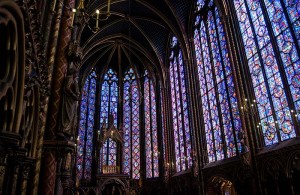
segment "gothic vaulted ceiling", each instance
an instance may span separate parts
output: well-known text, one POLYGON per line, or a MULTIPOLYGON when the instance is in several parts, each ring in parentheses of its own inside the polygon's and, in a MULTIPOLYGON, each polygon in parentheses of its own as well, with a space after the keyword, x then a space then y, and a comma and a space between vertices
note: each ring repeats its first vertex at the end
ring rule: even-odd
MULTIPOLYGON (((91 67, 91 65, 105 66, 109 64, 111 66, 120 66, 125 67, 131 64, 138 66, 148 65, 157 71, 161 70, 161 66, 165 63, 169 37, 172 34, 182 40, 187 39, 182 35, 186 34, 190 14, 192 9, 192 5, 194 1, 190 0, 111 0, 111 15, 107 20, 98 22, 100 30, 94 34, 89 27, 95 27, 95 20, 91 19, 87 25, 83 25, 79 30, 79 34, 80 44, 83 49, 84 59, 84 67, 91 67)), ((107 0, 91 0, 86 2, 86 9, 89 14, 95 13, 96 9, 103 11, 107 11, 107 0)))

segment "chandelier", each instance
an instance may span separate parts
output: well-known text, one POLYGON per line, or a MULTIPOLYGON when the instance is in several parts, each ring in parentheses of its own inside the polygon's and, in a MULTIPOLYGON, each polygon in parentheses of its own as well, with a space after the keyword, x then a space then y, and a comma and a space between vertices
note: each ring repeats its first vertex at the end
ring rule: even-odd
MULTIPOLYGON (((107 0, 107 10, 105 11, 101 11, 98 9, 96 9, 94 13, 88 14, 85 9, 85 5, 84 7, 85 2, 84 0, 80 0, 78 7, 72 9, 72 17, 71 24, 70 28, 72 29, 77 25, 81 25, 85 24, 93 33, 95 33, 99 31, 99 21, 103 21, 107 20, 110 16, 111 15, 110 12, 111 0, 107 0), (96 23, 94 27, 92 27, 90 26, 90 22, 91 20, 95 20, 96 23), (76 18, 76 22, 75 20, 76 18)), ((56 0, 54 0, 54 7, 55 9, 56 1, 56 0)), ((63 3, 59 1, 61 0, 57 0, 61 3, 63 3)), ((68 7, 67 7, 67 8, 71 9, 68 7)))

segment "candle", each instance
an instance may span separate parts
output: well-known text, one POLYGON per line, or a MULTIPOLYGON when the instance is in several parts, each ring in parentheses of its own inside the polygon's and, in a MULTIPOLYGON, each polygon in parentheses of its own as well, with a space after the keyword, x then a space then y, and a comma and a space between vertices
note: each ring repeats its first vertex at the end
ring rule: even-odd
POLYGON ((107 14, 110 14, 110 8, 111 0, 108 0, 107 14))
POLYGON ((74 7, 72 10, 72 16, 71 27, 73 27, 74 19, 75 19, 76 9, 74 7))
POLYGON ((100 29, 99 28, 99 23, 98 25, 99 21, 99 18, 100 12, 97 8, 96 13, 96 30, 100 29))

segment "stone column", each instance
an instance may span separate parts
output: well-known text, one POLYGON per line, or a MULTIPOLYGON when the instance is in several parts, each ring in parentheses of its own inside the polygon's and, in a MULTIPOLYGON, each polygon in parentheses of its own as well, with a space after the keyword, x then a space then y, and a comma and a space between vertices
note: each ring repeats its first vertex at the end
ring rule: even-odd
POLYGON ((5 177, 6 173, 7 169, 6 171, 7 166, 6 168, 7 153, 6 155, 5 150, 0 144, 0 194, 3 194, 4 182, 5 177))
POLYGON ((43 183, 42 189, 40 193, 44 195, 54 195, 52 194, 61 195, 66 195, 70 193, 70 189, 74 188, 74 183, 71 176, 72 174, 72 168, 74 165, 74 161, 72 160, 72 156, 74 152, 75 145, 74 141, 54 140, 52 141, 45 141, 44 145, 47 149, 44 153, 43 174, 44 172, 43 178, 47 179, 43 183))
POLYGON ((62 89, 64 81, 68 66, 68 64, 66 52, 69 46, 71 39, 72 31, 70 27, 72 18, 71 17, 72 12, 69 7, 73 8, 75 4, 75 0, 64 0, 63 3, 58 3, 56 11, 57 14, 54 22, 54 26, 52 32, 51 40, 55 40, 50 45, 51 47, 48 52, 49 56, 50 54, 48 63, 53 72, 50 77, 50 79, 53 78, 51 82, 51 97, 48 106, 49 106, 47 122, 45 133, 44 149, 44 160, 42 164, 43 170, 41 181, 43 182, 42 187, 39 192, 44 195, 52 195, 55 193, 56 185, 57 176, 58 163, 58 158, 57 153, 59 149, 63 148, 60 141, 57 140, 57 133, 59 133, 59 112, 61 105, 62 93, 62 89), (64 6, 61 5, 68 5, 64 6))
POLYGON ((6 151, 8 152, 6 164, 6 170, 4 178, 4 184, 2 193, 5 195, 7 194, 12 195, 19 194, 18 191, 18 179, 21 172, 20 173, 20 168, 23 162, 24 162, 24 158, 25 154, 24 150, 20 150, 16 148, 15 148, 12 150, 6 151))
MULTIPOLYGON (((51 90, 51 98, 49 103, 48 122, 47 127, 48 125, 48 130, 45 134, 52 139, 56 134, 58 129, 59 117, 59 112, 61 104, 62 94, 62 89, 64 81, 68 66, 68 64, 66 52, 68 49, 71 39, 72 30, 71 29, 71 20, 72 20, 71 16, 72 12, 67 7, 63 7, 63 12, 59 29, 58 42, 57 47, 51 48, 56 50, 55 54, 53 61, 54 64, 52 78, 56 79, 52 79, 51 90)), ((74 0, 65 0, 64 5, 68 5, 70 7, 74 7, 74 0)))
POLYGON ((72 170, 74 162, 73 159, 72 161, 74 151, 73 147, 73 143, 68 143, 72 145, 68 145, 71 147, 67 147, 63 150, 62 157, 62 162, 60 168, 60 179, 62 187, 63 195, 68 195, 72 194, 71 191, 74 186, 75 183, 74 182, 72 179, 72 170))
POLYGON ((25 195, 30 193, 32 187, 29 182, 28 184, 28 180, 30 181, 32 175, 33 175, 35 162, 34 161, 33 159, 28 158, 24 158, 23 161, 20 166, 19 176, 18 180, 16 193, 19 195, 25 195))
POLYGON ((56 151, 51 149, 46 148, 43 153, 43 155, 42 170, 43 174, 41 182, 42 182, 42 188, 40 193, 44 195, 53 195, 54 193, 55 182, 56 172, 57 161, 56 160, 56 151))

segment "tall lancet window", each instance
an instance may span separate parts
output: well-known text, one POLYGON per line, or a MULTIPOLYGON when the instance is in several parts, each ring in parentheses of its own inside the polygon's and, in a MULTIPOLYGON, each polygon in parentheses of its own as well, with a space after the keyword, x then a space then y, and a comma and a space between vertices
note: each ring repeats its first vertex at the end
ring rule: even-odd
POLYGON ((233 80, 231 64, 229 59, 227 45, 223 25, 219 13, 218 8, 214 5, 213 1, 209 2, 205 1, 198 1, 194 35, 194 40, 200 86, 200 90, 201 96, 207 147, 208 157, 209 162, 220 160, 231 157, 236 156, 238 152, 239 142, 237 136, 241 129, 241 124, 240 115, 238 110, 237 99, 233 80))
POLYGON ((192 163, 191 152, 191 139, 190 135, 191 135, 190 131, 188 106, 186 86, 185 73, 182 52, 180 48, 176 37, 173 37, 171 45, 170 68, 171 91, 172 105, 172 112, 174 136, 176 164, 176 171, 178 172, 186 170, 191 167, 192 163))
POLYGON ((149 76, 147 70, 145 74, 144 87, 144 102, 145 124, 145 137, 146 159, 146 177, 149 178, 158 177, 159 175, 158 158, 158 149, 157 128, 157 121, 156 102, 156 98, 154 86, 152 80, 149 76))
MULTIPOLYGON (((111 69, 110 68, 104 76, 102 85, 101 89, 100 114, 100 124, 104 125, 108 125, 109 112, 110 113, 114 116, 114 118, 113 124, 117 127, 117 121, 118 93, 118 78, 116 73, 111 69)), ((100 165, 112 166, 116 166, 117 156, 117 146, 116 142, 111 139, 107 139, 100 150, 100 165)))
POLYGON ((292 0, 234 0, 234 4, 244 45, 256 98, 256 103, 258 108, 260 119, 258 126, 263 133, 265 145, 271 145, 278 142, 292 138, 296 136, 294 124, 299 123, 300 117, 300 63, 299 59, 300 49, 300 30, 299 26, 300 20, 300 1, 292 0))
POLYGON ((124 138, 123 136, 124 141, 123 152, 123 173, 128 174, 134 179, 139 179, 140 175, 140 123, 139 125, 140 119, 139 115, 140 99, 139 90, 137 78, 132 67, 125 73, 124 82, 123 119, 123 132, 124 138))
MULTIPOLYGON (((161 120, 162 136, 163 152, 164 162, 166 166, 165 173, 163 174, 168 175, 168 170, 170 166, 169 160, 168 157, 168 149, 167 145, 169 142, 167 141, 168 137, 168 133, 165 127, 165 123, 164 118, 165 120, 164 113, 165 113, 164 108, 165 108, 164 105, 163 97, 162 88, 160 88, 160 100, 161 116, 161 120)), ((162 85, 161 83, 160 85, 162 85)))
POLYGON ((82 98, 80 108, 80 118, 78 135, 77 158, 77 179, 90 179, 91 177, 92 152, 93 148, 93 144, 94 118, 95 111, 96 89, 96 81, 97 79, 96 72, 93 70, 88 77, 82 90, 82 98))

